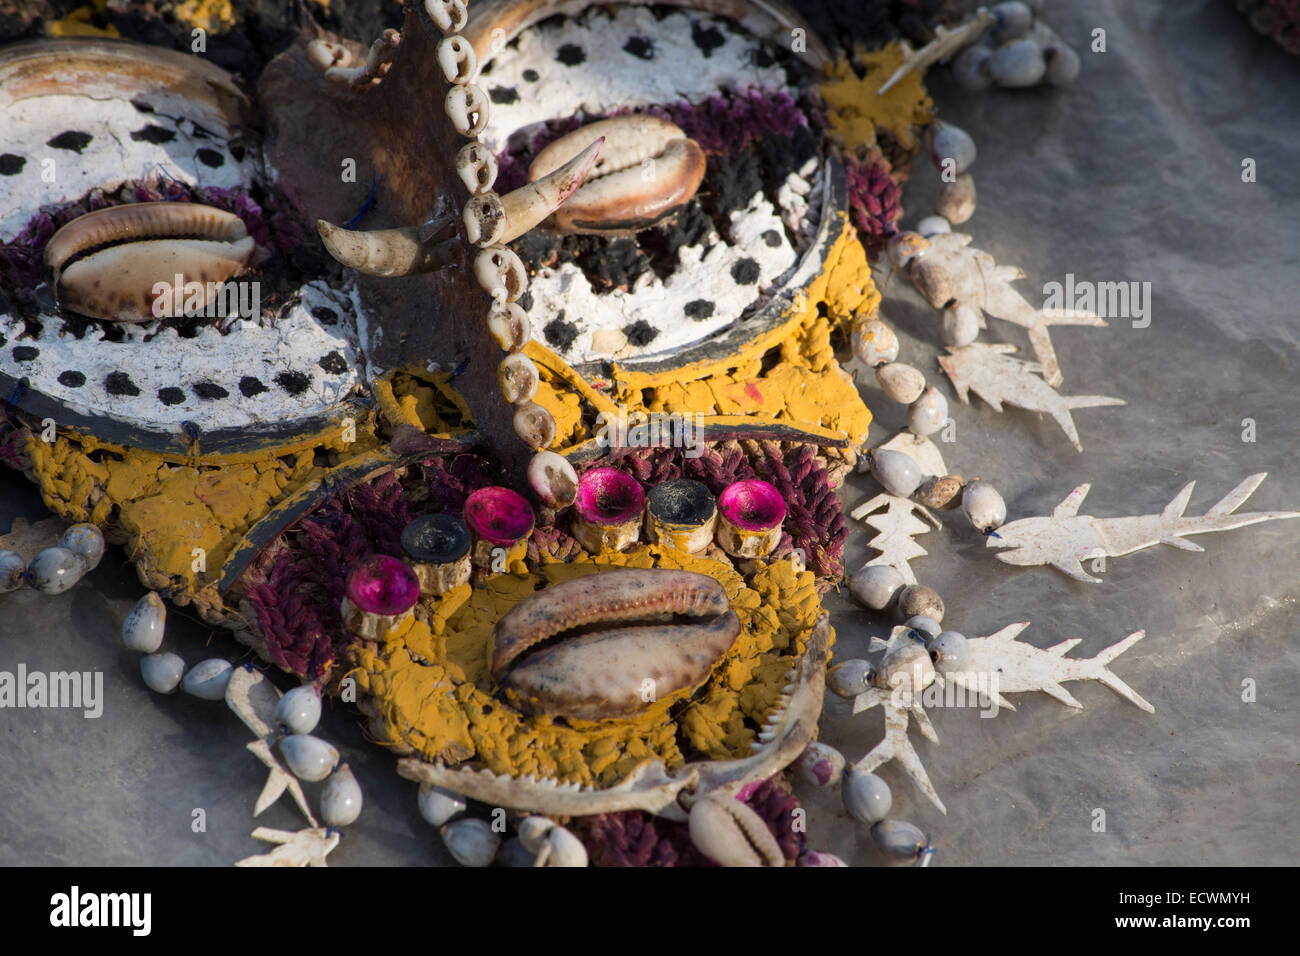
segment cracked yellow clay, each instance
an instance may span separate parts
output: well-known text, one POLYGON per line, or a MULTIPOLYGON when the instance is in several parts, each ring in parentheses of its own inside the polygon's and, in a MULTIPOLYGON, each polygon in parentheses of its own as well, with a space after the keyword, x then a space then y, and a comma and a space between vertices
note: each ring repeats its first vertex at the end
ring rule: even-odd
POLYGON ((389 633, 382 644, 359 647, 354 675, 378 717, 370 726, 384 744, 447 763, 472 759, 496 773, 546 776, 585 784, 612 785, 648 759, 659 758, 669 767, 680 765, 687 755, 720 758, 747 756, 757 728, 777 701, 798 653, 802 652, 820 609, 812 572, 798 572, 785 560, 757 571, 750 584, 723 563, 653 546, 601 557, 599 564, 585 556, 570 563, 546 563, 535 573, 492 576, 476 589, 465 584, 424 605, 416 620, 389 633), (521 715, 496 698, 489 672, 492 630, 499 618, 543 582, 552 584, 615 567, 674 567, 706 574, 721 582, 742 624, 741 634, 694 700, 682 707, 685 692, 661 699, 633 719, 593 722, 521 715))

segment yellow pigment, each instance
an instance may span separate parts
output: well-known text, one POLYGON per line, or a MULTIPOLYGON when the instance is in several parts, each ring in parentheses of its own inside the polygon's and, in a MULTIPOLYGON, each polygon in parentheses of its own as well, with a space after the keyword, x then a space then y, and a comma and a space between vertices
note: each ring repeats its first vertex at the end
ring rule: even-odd
POLYGON ((647 546, 628 552, 542 564, 537 571, 495 575, 478 587, 464 584, 427 605, 427 623, 412 619, 390 632, 380 646, 358 647, 353 675, 381 716, 388 738, 381 743, 412 748, 426 759, 456 762, 472 759, 496 773, 545 776, 585 784, 612 785, 649 759, 658 758, 671 768, 684 762, 683 743, 692 754, 718 759, 748 755, 757 729, 774 706, 821 610, 812 572, 796 572, 789 561, 776 562, 757 571, 749 584, 727 565, 665 547, 647 546), (741 635, 693 701, 680 710, 685 690, 656 702, 635 718, 593 723, 519 714, 494 696, 489 671, 492 629, 503 614, 543 583, 548 585, 615 567, 657 567, 686 569, 709 575, 722 583, 742 623, 741 635))
POLYGON ((76 8, 63 18, 46 23, 47 36, 58 37, 84 36, 97 37, 121 37, 116 27, 110 24, 103 28, 95 26, 91 21, 92 17, 106 8, 108 0, 93 0, 92 4, 76 8))
POLYGON ((876 92, 904 61, 902 50, 896 43, 881 50, 868 53, 859 52, 854 58, 858 71, 846 60, 840 59, 831 67, 830 78, 820 86, 820 93, 827 105, 831 133, 850 153, 876 144, 876 130, 885 129, 909 152, 917 147, 916 129, 929 122, 933 112, 933 104, 922 83, 921 71, 910 72, 882 96, 876 92), (865 75, 859 78, 858 70, 865 70, 865 75))
POLYGON ((177 19, 191 28, 204 30, 215 33, 226 32, 235 26, 237 21, 232 3, 228 0, 186 0, 175 8, 174 12, 177 19))
POLYGON ((277 504, 331 470, 315 463, 317 451, 337 451, 344 460, 371 453, 381 446, 373 434, 373 421, 357 422, 354 441, 345 444, 343 430, 336 429, 254 455, 210 456, 186 462, 145 451, 118 447, 66 431, 59 432, 51 443, 30 435, 24 450, 30 462, 28 473, 37 483, 47 508, 69 521, 118 526, 128 539, 127 549, 146 580, 162 579, 183 593, 198 591, 218 578, 224 561, 251 528, 277 504))

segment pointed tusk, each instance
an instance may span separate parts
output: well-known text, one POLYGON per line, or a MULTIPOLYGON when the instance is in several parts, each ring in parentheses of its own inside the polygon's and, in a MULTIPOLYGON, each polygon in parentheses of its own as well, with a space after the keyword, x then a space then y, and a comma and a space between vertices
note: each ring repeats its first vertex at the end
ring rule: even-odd
POLYGON ((601 137, 571 160, 541 179, 513 191, 500 198, 505 211, 506 224, 501 243, 508 243, 531 230, 554 212, 578 190, 595 164, 598 155, 605 141, 605 137, 601 137))
POLYGON ((457 242, 432 244, 421 242, 420 232, 423 227, 410 227, 365 231, 348 230, 323 220, 317 220, 318 231, 330 255, 342 264, 367 274, 386 277, 422 274, 442 268, 453 262, 457 242))

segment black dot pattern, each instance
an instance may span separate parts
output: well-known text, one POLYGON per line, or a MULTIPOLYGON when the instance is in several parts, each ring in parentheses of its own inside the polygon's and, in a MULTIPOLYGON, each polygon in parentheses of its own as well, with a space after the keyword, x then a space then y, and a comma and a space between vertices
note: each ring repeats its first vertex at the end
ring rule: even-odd
POLYGON ((328 373, 334 375, 339 375, 345 373, 348 369, 347 363, 343 356, 337 351, 332 351, 321 358, 318 363, 321 368, 328 373))
POLYGON ((516 103, 520 100, 520 96, 516 89, 512 87, 494 86, 489 91, 489 97, 493 103, 505 105, 516 103))
POLYGON ((196 155, 198 160, 210 168, 218 168, 225 164, 224 156, 218 150, 207 147, 204 147, 197 150, 196 155))
POLYGON ((154 144, 161 144, 169 142, 175 139, 177 135, 176 131, 154 124, 148 124, 140 129, 130 133, 131 139, 138 142, 146 142, 154 144))
POLYGON ((110 395, 122 397, 134 397, 142 394, 126 372, 116 371, 111 373, 106 377, 104 385, 105 389, 110 395))
POLYGON ((567 66, 576 66, 581 64, 586 61, 586 55, 584 50, 576 44, 570 43, 565 43, 557 49, 556 58, 559 62, 567 66))
POLYGON ((186 399, 185 393, 182 389, 175 387, 165 387, 158 390, 157 394, 158 398, 164 405, 171 406, 183 403, 186 399))
POLYGON ((26 158, 15 154, 6 153, 0 155, 0 175, 10 176, 20 174, 26 163, 26 158))
POLYGON ((547 341, 552 347, 562 351, 569 349, 578 336, 578 330, 575 324, 564 319, 562 312, 543 328, 543 333, 547 341))
POLYGON ((768 230, 763 233, 762 237, 766 245, 773 248, 781 246, 781 235, 775 230, 768 230))
POLYGON ((209 400, 223 399, 228 397, 229 393, 225 388, 214 383, 205 381, 197 383, 192 386, 194 392, 199 398, 209 400))
POLYGON ((725 44, 726 38, 717 27, 711 25, 706 27, 697 22, 692 24, 692 39, 694 43, 701 51, 706 59, 711 57, 714 50, 719 48, 725 44))
POLYGON ((65 370, 58 375, 57 380, 61 385, 70 388, 79 388, 85 385, 86 379, 84 373, 76 370, 65 370))
POLYGON ((525 81, 531 83, 535 83, 540 80, 540 76, 536 70, 530 69, 526 69, 522 72, 522 76, 525 81))
POLYGON ((715 303, 711 301, 703 299, 696 299, 686 304, 684 308, 685 315, 692 320, 701 321, 708 319, 715 313, 715 303))
POLYGON ((654 340, 660 332, 644 320, 639 320, 627 326, 623 330, 630 344, 639 347, 644 347, 654 340))
POLYGON ((93 135, 84 132, 74 131, 65 131, 47 141, 47 145, 53 148, 67 150, 80 154, 93 140, 93 135))
POLYGON ((40 352, 39 348, 31 346, 15 346, 12 351, 14 360, 20 362, 30 362, 37 358, 40 352))
POLYGON ((751 258, 746 257, 735 262, 732 266, 730 271, 733 279, 738 285, 751 285, 757 283, 761 270, 758 262, 751 258))
POLYGON ((623 47, 624 51, 640 59, 648 61, 654 59, 654 47, 651 39, 643 36, 631 36, 623 47))
POLYGON ((243 376, 239 383, 239 389, 242 395, 247 398, 252 398, 269 390, 267 386, 254 376, 243 376))
POLYGON ((318 306, 311 309, 312 316, 318 321, 325 325, 336 325, 339 320, 339 316, 334 310, 324 306, 318 306))
POLYGON ((292 396, 296 396, 306 391, 312 382, 310 376, 300 371, 287 371, 279 374, 274 379, 275 383, 292 396))

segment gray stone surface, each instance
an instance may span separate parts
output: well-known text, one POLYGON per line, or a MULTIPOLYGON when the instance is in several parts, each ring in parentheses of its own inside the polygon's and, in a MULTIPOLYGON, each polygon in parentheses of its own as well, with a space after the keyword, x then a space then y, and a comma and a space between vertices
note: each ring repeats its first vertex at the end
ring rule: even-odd
MULTIPOLYGON (((1082 280, 1152 282, 1153 310, 1149 329, 1115 318, 1107 329, 1057 329, 1066 393, 1118 394, 1130 405, 1076 414, 1085 452, 1076 454, 1049 418, 950 402, 959 442, 943 449, 952 470, 995 482, 1013 517, 1047 513, 1076 483, 1094 482, 1085 511, 1103 517, 1159 511, 1188 479, 1198 482, 1188 513, 1199 514, 1251 472, 1271 473, 1247 509, 1300 509, 1298 252, 1295 171, 1300 63, 1253 33, 1223 0, 1047 4, 1048 21, 1082 52, 1083 74, 1072 89, 965 93, 936 70, 929 81, 943 114, 977 139, 979 209, 964 229, 1000 261, 1023 267, 1027 297, 1071 271, 1082 280), (1108 53, 1085 52, 1092 28, 1106 28, 1108 53), (1257 160, 1258 183, 1239 179, 1243 156, 1257 160), (1257 442, 1240 440, 1246 417, 1257 422, 1257 442)), ((1033 621, 1024 638, 1042 648, 1078 636, 1077 656, 1089 656, 1141 626, 1149 635, 1112 668, 1157 709, 1150 717, 1099 685, 1070 685, 1086 709, 1076 712, 1040 694, 1018 697, 1019 711, 984 720, 972 711, 932 711, 941 744, 913 739, 950 813, 941 816, 889 765, 881 773, 894 789, 894 814, 933 833, 940 864, 1291 864, 1299 842, 1294 807, 1299 752, 1300 520, 1199 537, 1204 555, 1159 548, 1111 561, 1102 585, 1077 584, 1052 570, 1001 565, 959 515, 948 515, 913 567, 948 603, 947 625, 978 637, 1014 621, 1033 621), (1106 833, 1092 831, 1094 808, 1106 810, 1106 833), (1258 685, 1257 702, 1240 699, 1247 677, 1258 685)), ((99 720, 60 710, 0 712, 0 863, 217 865, 266 849, 248 836, 264 770, 243 748, 250 735, 222 704, 148 692, 116 633, 121 617, 142 592, 121 549, 112 549, 96 572, 70 594, 50 599, 30 592, 0 596, 0 668, 102 670, 107 701, 99 720), (206 833, 191 832, 193 809, 207 811, 206 833)), ((365 741, 352 711, 328 704, 320 732, 343 750, 365 793, 366 807, 330 860, 340 865, 449 863, 434 833, 417 815, 414 785, 395 777, 392 756, 365 741)), ((902 358, 937 381, 938 316, 898 280, 888 287, 883 314, 904 340, 902 358)), ((847 816, 836 791, 808 795, 810 844, 861 863, 880 862, 867 833, 847 816)), ((231 638, 172 608, 167 645, 193 663, 210 656, 251 659, 231 638)), ((882 732, 879 711, 853 717, 847 702, 833 699, 821 735, 856 760, 882 732)), ((887 636, 888 623, 833 596, 839 655, 860 657, 871 635, 887 636)), ((22 478, 0 475, 0 529, 15 515, 42 516, 40 501, 22 478)), ((927 214, 938 176, 919 164, 905 197, 909 224, 927 214)), ((904 422, 871 384, 863 392, 878 416, 877 441, 904 422)), ((300 822, 287 797, 256 822, 292 829, 300 822)), ((855 478, 844 498, 850 507, 877 491, 871 479, 855 478)), ((1019 330, 993 319, 986 339, 1025 343, 1019 330)), ((849 568, 866 558, 865 529, 851 538, 849 568)))

